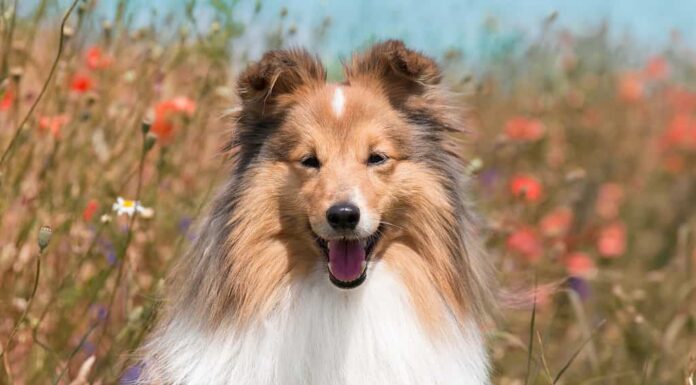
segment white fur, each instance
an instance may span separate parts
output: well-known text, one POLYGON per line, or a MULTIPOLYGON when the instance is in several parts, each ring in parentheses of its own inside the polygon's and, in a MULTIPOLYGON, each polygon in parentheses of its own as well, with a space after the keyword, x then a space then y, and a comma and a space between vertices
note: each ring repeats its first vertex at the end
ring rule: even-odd
POLYGON ((340 86, 335 88, 331 103, 333 112, 337 117, 341 117, 343 114, 345 106, 345 97, 342 89, 340 86))
POLYGON ((370 211, 366 202, 359 188, 355 187, 352 191, 349 201, 358 207, 360 211, 360 219, 355 230, 359 238, 365 238, 376 232, 379 226, 379 222, 370 211))
POLYGON ((164 383, 195 385, 365 385, 449 384, 472 385, 489 384, 487 376, 487 357, 480 332, 473 320, 463 331, 456 327, 451 316, 441 338, 433 338, 421 327, 404 285, 383 263, 372 263, 365 283, 358 288, 346 291, 338 289, 330 283, 324 266, 319 267, 308 279, 293 283, 287 290, 279 305, 265 321, 256 323, 248 330, 227 329, 205 332, 182 316, 149 345, 149 358, 155 355, 159 374, 164 374, 164 383))

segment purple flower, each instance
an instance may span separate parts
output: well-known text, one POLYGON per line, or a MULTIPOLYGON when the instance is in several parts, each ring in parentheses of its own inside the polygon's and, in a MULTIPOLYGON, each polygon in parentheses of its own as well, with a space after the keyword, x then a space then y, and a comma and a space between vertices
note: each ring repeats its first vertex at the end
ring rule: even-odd
POLYGON ((568 286, 572 291, 576 292, 583 301, 588 299, 591 294, 591 290, 590 286, 587 281, 579 277, 573 277, 568 278, 567 282, 568 286))
POLYGON ((112 242, 105 238, 101 238, 99 241, 100 246, 109 265, 112 266, 116 265, 117 259, 115 248, 112 242))
POLYGON ((96 304, 92 305, 91 310, 96 317, 98 321, 102 321, 106 320, 108 312, 108 311, 105 306, 96 304))
POLYGON ((191 229, 193 221, 190 217, 185 216, 180 219, 180 220, 178 224, 179 231, 186 236, 186 237, 189 241, 193 241, 195 237, 194 236, 193 232, 191 229))
POLYGON ((479 177, 479 181, 482 187, 486 189, 494 189, 497 183, 499 178, 499 174, 496 169, 486 169, 480 173, 479 177))

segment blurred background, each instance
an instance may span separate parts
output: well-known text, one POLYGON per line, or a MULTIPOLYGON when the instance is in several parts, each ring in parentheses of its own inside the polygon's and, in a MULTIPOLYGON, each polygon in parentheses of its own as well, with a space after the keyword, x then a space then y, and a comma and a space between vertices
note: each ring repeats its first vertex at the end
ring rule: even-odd
POLYGON ((696 59, 696 3, 689 0, 658 1, 442 0, 437 2, 304 0, 277 1, 189 0, 184 1, 0 0, 0 286, 0 384, 127 384, 135 382, 143 365, 133 354, 154 319, 170 265, 195 236, 195 226, 217 184, 225 178, 227 160, 219 145, 231 126, 223 112, 235 104, 234 77, 248 61, 258 59, 266 49, 303 45, 323 58, 332 80, 341 80, 341 60, 380 39, 397 38, 438 59, 461 104, 469 108, 472 126, 465 155, 473 182, 473 197, 485 219, 485 240, 510 302, 487 328, 495 384, 692 384, 696 365, 696 59))

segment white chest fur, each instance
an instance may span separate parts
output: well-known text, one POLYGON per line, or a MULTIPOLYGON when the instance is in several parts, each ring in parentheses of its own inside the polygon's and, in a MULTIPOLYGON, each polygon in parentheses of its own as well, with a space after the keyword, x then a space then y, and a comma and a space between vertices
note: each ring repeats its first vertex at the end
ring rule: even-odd
POLYGON ((246 331, 220 330, 211 336, 182 323, 172 326, 149 345, 158 356, 159 372, 173 384, 202 385, 327 385, 374 385, 438 384, 487 385, 487 358, 480 332, 474 324, 462 331, 455 327, 453 322, 441 340, 435 341, 422 329, 403 284, 384 265, 376 264, 371 267, 367 281, 359 288, 348 291, 337 289, 328 280, 324 271, 320 269, 308 279, 289 288, 279 307, 263 322, 246 331))

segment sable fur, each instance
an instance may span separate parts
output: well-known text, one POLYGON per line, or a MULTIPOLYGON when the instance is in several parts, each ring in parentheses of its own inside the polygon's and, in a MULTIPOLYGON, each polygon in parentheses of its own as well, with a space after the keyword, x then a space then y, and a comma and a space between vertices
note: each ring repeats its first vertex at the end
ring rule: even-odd
MULTIPOLYGON (((328 204, 344 197, 348 188, 359 189, 366 204, 385 226, 372 263, 390 270, 380 280, 393 273, 401 281, 420 324, 433 341, 445 341, 455 328, 464 331, 483 320, 492 306, 494 287, 488 263, 477 242, 476 221, 469 206, 461 150, 451 136, 465 129, 460 110, 453 107, 441 82, 442 75, 435 61, 405 47, 400 41, 386 41, 354 56, 345 67, 345 84, 327 84, 325 70, 317 58, 302 50, 271 51, 240 74, 237 87, 241 103, 229 148, 234 154, 231 176, 210 207, 209 214, 199 230, 199 236, 174 271, 169 290, 168 301, 148 345, 143 350, 148 381, 162 375, 171 363, 165 362, 167 333, 184 323, 212 335, 227 330, 241 335, 285 309, 288 293, 303 292, 297 285, 317 279, 317 268, 323 262, 312 233, 328 204), (365 176, 358 163, 345 163, 373 144, 389 152, 392 163, 365 176), (315 139, 312 150, 333 156, 319 176, 296 168, 297 160, 308 151, 309 136, 315 139), (342 87, 346 95, 345 114, 339 118, 331 114, 330 98, 335 87, 342 87)), ((465 383, 480 384, 486 381, 480 378, 465 383)))

